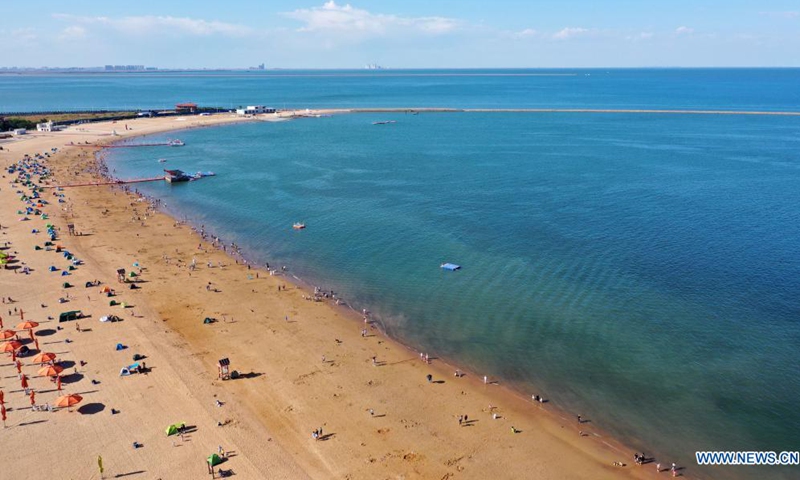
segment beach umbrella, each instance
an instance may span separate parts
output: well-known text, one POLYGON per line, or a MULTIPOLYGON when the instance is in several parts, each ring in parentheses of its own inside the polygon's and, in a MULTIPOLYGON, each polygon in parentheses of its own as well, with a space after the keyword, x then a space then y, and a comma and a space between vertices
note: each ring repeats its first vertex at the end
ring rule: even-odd
POLYGON ((12 353, 18 349, 22 346, 22 343, 16 340, 12 340, 14 341, 9 341, 4 344, 2 351, 6 353, 11 352, 13 352, 12 353))
POLYGON ((39 326, 39 323, 34 321, 26 321, 19 324, 15 327, 19 330, 32 329, 39 326))
POLYGON ((15 336, 16 332, 12 330, 2 330, 4 331, 0 331, 0 340, 6 340, 15 336))
POLYGON ((63 371, 63 367, 56 365, 49 365, 39 368, 38 375, 42 376, 53 377, 59 375, 63 371))
POLYGON ((82 401, 82 396, 75 394, 71 394, 69 395, 65 395, 57 398, 55 402, 55 407, 70 407, 76 405, 82 401))
POLYGON ((31 363, 38 364, 47 363, 51 362, 56 359, 56 354, 51 352, 43 352, 45 353, 40 353, 33 357, 31 363))

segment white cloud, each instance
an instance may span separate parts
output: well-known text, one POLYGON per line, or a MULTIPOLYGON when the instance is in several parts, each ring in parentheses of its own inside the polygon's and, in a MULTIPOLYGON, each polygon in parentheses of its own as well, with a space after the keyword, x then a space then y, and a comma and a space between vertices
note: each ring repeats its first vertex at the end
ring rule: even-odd
POLYGON ((59 36, 59 39, 64 40, 69 40, 80 39, 86 37, 87 32, 85 28, 77 25, 73 25, 68 27, 63 30, 59 36))
POLYGON ((651 32, 641 32, 637 34, 624 36, 625 40, 637 42, 635 41, 644 41, 652 39, 656 35, 651 32))
POLYGON ((800 17, 800 11, 763 11, 758 13, 762 16, 766 16, 776 18, 784 18, 791 19, 800 17))
POLYGON ((91 17, 66 14, 53 14, 54 18, 65 20, 83 25, 97 25, 114 29, 127 34, 138 35, 147 35, 155 33, 173 34, 177 33, 198 36, 220 35, 238 37, 253 33, 251 28, 239 25, 216 21, 209 21, 185 17, 159 16, 133 16, 114 18, 99 16, 91 17))
POLYGON ((521 31, 515 32, 511 35, 515 38, 529 38, 537 36, 538 32, 537 31, 533 29, 528 28, 521 31))
POLYGON ((584 28, 576 27, 566 27, 552 35, 552 38, 556 40, 565 40, 583 35, 589 32, 589 30, 584 28))
POLYGON ((388 14, 378 14, 354 7, 349 4, 339 5, 331 0, 321 6, 308 9, 299 9, 289 12, 283 12, 284 16, 299 21, 304 24, 299 30, 303 32, 327 32, 331 31, 378 35, 385 34, 392 30, 406 30, 410 29, 427 34, 444 34, 456 30, 461 24, 460 20, 444 17, 406 17, 388 14))
POLYGON ((675 34, 680 35, 689 35, 693 33, 694 33, 694 29, 689 27, 683 26, 681 26, 677 28, 676 27, 675 34))

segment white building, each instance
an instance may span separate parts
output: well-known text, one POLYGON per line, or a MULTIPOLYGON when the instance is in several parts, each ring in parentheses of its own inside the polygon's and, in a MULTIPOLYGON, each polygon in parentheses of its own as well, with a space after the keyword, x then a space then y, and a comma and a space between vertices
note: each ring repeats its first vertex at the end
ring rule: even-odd
POLYGON ((49 121, 45 123, 38 123, 36 127, 38 132, 51 132, 55 130, 54 126, 52 121, 49 121))
POLYGON ((245 108, 236 109, 236 113, 239 115, 249 115, 262 114, 275 113, 276 109, 259 105, 257 106, 248 106, 245 108))
POLYGON ((27 129, 23 128, 13 129, 13 134, 17 136, 21 135, 25 135, 27 133, 27 129))

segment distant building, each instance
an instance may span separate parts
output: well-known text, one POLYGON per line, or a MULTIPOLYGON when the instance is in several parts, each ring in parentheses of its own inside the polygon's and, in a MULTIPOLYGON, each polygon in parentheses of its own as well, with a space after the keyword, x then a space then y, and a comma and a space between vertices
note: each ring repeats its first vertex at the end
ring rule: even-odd
POLYGON ((196 113, 197 109, 197 104, 193 103, 179 103, 181 104, 176 104, 176 112, 185 114, 188 113, 196 113))
POLYGON ((275 113, 277 109, 258 105, 256 106, 248 106, 245 108, 240 108, 235 111, 239 115, 245 115, 266 114, 275 113))
POLYGON ((36 125, 37 131, 42 132, 52 132, 61 130, 60 126, 54 125, 52 121, 50 121, 43 123, 39 123, 36 125))
POLYGON ((18 136, 20 135, 24 135, 27 133, 27 129, 23 128, 13 129, 13 134, 18 136))

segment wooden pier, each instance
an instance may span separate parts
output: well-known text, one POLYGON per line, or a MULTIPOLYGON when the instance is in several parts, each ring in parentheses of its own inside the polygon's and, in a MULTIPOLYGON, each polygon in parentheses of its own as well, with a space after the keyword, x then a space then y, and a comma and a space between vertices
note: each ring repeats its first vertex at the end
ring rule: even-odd
POLYGON ((42 186, 41 188, 66 188, 77 187, 96 186, 117 185, 121 185, 139 183, 159 181, 165 181, 165 176, 158 176, 160 177, 145 178, 126 180, 122 180, 99 182, 90 182, 77 184, 57 185, 42 186))

